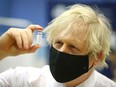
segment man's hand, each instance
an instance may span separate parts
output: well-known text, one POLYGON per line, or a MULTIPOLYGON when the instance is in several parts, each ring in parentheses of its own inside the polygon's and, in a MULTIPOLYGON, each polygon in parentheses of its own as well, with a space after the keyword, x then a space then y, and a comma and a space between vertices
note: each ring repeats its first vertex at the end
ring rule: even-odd
POLYGON ((32 25, 28 26, 26 29, 12 28, 11 28, 3 34, 0 38, 0 59, 4 58, 2 57, 11 56, 15 56, 21 54, 30 53, 35 52, 38 47, 39 49, 39 45, 33 45, 32 47, 32 40, 33 42, 32 37, 33 37, 32 33, 36 30, 42 30, 42 27, 38 25, 32 25))

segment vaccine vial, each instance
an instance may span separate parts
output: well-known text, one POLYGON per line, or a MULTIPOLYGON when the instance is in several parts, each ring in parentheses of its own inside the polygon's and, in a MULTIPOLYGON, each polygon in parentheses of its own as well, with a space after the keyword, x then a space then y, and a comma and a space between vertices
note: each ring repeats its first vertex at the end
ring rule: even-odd
POLYGON ((38 30, 37 39, 37 44, 41 45, 42 43, 42 30, 38 30))

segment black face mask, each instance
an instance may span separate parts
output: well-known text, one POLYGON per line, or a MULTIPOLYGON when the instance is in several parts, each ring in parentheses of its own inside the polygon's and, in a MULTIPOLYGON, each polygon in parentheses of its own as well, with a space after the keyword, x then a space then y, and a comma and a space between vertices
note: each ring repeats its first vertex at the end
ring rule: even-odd
POLYGON ((87 72, 88 72, 89 68, 89 59, 88 55, 74 55, 62 52, 59 51, 52 47, 50 49, 50 61, 49 59, 50 66, 50 70, 55 80, 62 83, 70 81, 75 79, 87 72))

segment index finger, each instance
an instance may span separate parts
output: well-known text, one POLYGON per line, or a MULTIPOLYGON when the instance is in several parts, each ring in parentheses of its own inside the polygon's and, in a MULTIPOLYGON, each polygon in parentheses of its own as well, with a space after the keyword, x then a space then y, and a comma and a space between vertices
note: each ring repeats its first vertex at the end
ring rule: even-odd
POLYGON ((29 29, 33 32, 36 30, 43 30, 43 28, 39 25, 30 25, 26 28, 29 29))

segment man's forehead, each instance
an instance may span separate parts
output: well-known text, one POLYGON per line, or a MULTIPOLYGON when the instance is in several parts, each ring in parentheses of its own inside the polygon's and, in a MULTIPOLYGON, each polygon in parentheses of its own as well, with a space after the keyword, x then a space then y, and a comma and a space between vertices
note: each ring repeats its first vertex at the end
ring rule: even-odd
POLYGON ((64 35, 66 36, 62 36, 58 35, 58 36, 54 38, 54 41, 61 41, 66 42, 72 44, 82 44, 83 42, 83 40, 81 40, 77 37, 71 36, 66 35, 68 36, 64 35))
POLYGON ((78 29, 76 32, 76 30, 71 32, 67 32, 64 30, 60 32, 56 35, 57 37, 55 38, 64 39, 71 39, 72 41, 81 40, 79 41, 84 41, 85 36, 86 34, 86 30, 82 29, 84 30, 78 29))

